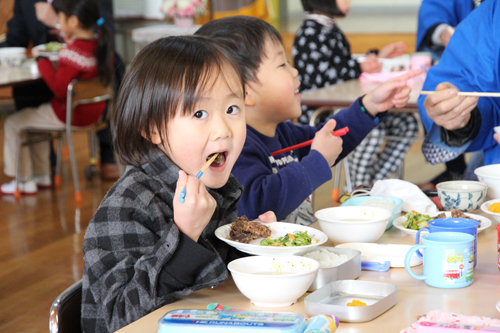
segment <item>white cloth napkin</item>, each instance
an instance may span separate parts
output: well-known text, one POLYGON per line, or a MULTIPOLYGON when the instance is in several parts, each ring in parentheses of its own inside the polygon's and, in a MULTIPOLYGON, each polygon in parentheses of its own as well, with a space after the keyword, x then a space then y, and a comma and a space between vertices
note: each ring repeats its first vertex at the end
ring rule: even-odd
POLYGON ((420 213, 429 212, 437 212, 438 210, 436 206, 416 185, 409 182, 397 179, 389 179, 385 180, 380 180, 376 181, 371 190, 369 195, 376 196, 387 196, 399 198, 403 200, 402 211, 408 212, 414 210, 420 213))

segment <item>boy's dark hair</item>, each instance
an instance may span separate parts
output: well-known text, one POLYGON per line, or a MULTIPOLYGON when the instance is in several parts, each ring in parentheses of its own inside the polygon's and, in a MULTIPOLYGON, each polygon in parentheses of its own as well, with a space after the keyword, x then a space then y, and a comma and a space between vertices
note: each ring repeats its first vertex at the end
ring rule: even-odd
POLYGON ((326 14, 334 16, 340 16, 342 17, 346 15, 340 11, 337 5, 336 0, 301 0, 304 11, 309 12, 317 12, 326 14))
POLYGON ((264 45, 267 37, 273 41, 282 44, 282 38, 279 32, 271 25, 261 19, 249 16, 232 16, 208 22, 199 29, 195 34, 209 37, 217 41, 218 44, 224 46, 232 55, 236 60, 241 70, 244 82, 256 81, 257 71, 265 54, 264 45))
POLYGON ((98 20, 101 20, 100 5, 99 0, 56 0, 54 5, 57 10, 64 13, 68 17, 75 15, 84 29, 97 29, 99 36, 94 54, 97 62, 97 67, 101 83, 106 86, 112 82, 113 69, 112 62, 112 54, 113 50, 112 35, 110 30, 105 23, 98 24, 98 20))
MULTIPOLYGON (((122 82, 117 100, 116 109, 114 116, 115 129, 114 146, 123 163, 138 166, 143 163, 148 151, 155 147, 151 140, 153 130, 158 131, 158 135, 163 139, 168 122, 179 112, 183 115, 187 115, 191 113, 199 100, 203 97, 203 92, 211 87, 215 83, 215 79, 221 76, 227 81, 223 71, 227 68, 233 71, 241 81, 242 100, 244 96, 244 85, 238 65, 229 53, 208 38, 200 36, 179 36, 162 38, 151 43, 141 50, 133 60, 122 82)), ((238 87, 232 87, 228 84, 235 94, 239 95, 238 87)))

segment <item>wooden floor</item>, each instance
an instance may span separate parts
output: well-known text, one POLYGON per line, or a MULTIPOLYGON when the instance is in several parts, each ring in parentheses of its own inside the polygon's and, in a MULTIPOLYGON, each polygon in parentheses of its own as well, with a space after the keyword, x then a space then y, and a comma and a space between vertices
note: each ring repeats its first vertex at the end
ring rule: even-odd
MULTIPOLYGON (((47 332, 49 311, 52 301, 66 288, 81 278, 83 266, 82 253, 82 241, 87 226, 103 197, 112 184, 98 179, 90 183, 80 177, 83 199, 80 205, 75 204, 72 179, 70 173, 69 161, 63 167, 63 184, 60 190, 42 190, 35 196, 24 196, 17 202, 12 196, 0 196, 0 332, 47 332)), ((78 163, 81 171, 88 163, 87 137, 83 133, 76 135, 78 163)), ((1 121, 0 141, 3 146, 3 121, 1 121)), ((1 172, 0 182, 3 183, 8 180, 1 172)))

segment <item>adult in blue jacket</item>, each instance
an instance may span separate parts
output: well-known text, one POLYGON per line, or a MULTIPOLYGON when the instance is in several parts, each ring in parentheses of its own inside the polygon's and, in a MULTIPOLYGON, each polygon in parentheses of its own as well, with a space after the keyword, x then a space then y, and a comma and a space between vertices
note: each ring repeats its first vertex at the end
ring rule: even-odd
POLYGON ((445 1, 439 0, 423 0, 420 7, 418 21, 416 48, 417 51, 432 51, 434 61, 440 58, 452 35, 457 25, 462 21, 477 7, 484 1, 482 0, 449 0, 445 1))
POLYGON ((438 65, 431 68, 427 75, 423 90, 437 90, 434 94, 427 96, 421 96, 418 101, 421 119, 427 131, 422 150, 427 160, 433 164, 440 163, 450 160, 465 152, 484 150, 484 164, 491 164, 500 163, 500 146, 494 138, 493 127, 500 125, 500 99, 488 97, 457 96, 458 91, 500 92, 500 35, 497 30, 500 25, 500 0, 488 0, 470 14, 457 28, 438 65))

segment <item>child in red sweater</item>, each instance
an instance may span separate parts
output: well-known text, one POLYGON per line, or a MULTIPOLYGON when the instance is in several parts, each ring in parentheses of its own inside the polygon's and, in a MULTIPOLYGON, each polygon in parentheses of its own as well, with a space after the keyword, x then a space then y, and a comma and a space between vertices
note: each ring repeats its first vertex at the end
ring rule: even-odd
MULTIPOLYGON (((4 171, 7 176, 15 177, 17 168, 17 138, 19 133, 26 128, 56 128, 64 129, 66 122, 66 102, 67 88, 70 82, 75 79, 85 79, 99 77, 102 83, 106 85, 111 83, 112 78, 111 49, 111 34, 100 15, 100 8, 98 0, 62 0, 58 2, 59 10, 58 17, 67 47, 60 52, 56 71, 49 59, 38 56, 37 51, 33 50, 41 76, 55 95, 50 103, 46 103, 34 108, 26 108, 8 117, 5 122, 4 157, 4 171)), ((39 187, 49 187, 53 184, 50 176, 49 153, 49 142, 41 142, 27 147, 23 147, 21 153, 21 180, 18 185, 15 179, 8 183, 1 185, 0 190, 1 194, 13 194, 18 186, 22 194, 35 194, 39 187)), ((76 108, 73 115, 72 126, 87 126, 98 121, 105 109, 105 101, 91 104, 81 105, 76 108)))

